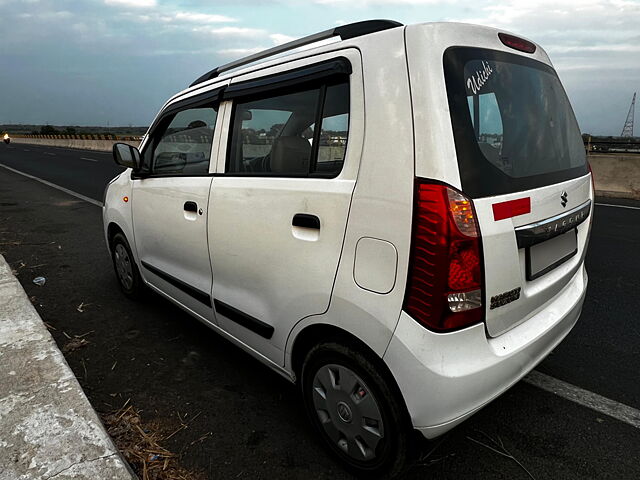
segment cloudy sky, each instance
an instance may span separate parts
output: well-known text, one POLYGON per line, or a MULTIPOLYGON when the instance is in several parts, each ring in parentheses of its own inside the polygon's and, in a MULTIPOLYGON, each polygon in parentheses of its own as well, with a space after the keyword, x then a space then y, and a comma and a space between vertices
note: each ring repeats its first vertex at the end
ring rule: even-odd
POLYGON ((640 0, 503 0, 484 2, 477 0, 223 0, 217 1, 167 0, 0 0, 0 123, 16 123, 92 125, 147 125, 168 96, 184 88, 203 72, 242 55, 340 24, 375 18, 389 18, 405 23, 436 21, 462 21, 506 29, 534 39, 547 50, 568 92, 583 132, 607 135, 620 135, 634 90, 640 92, 640 0))

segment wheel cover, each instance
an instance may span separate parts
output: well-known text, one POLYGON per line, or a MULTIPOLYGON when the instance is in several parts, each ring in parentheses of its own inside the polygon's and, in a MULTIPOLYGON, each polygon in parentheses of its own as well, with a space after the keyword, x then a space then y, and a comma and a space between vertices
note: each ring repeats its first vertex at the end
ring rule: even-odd
POLYGON ((118 277, 124 288, 128 290, 132 288, 133 284, 133 269, 131 260, 127 250, 121 243, 118 243, 114 250, 114 261, 118 277))
POLYGON ((354 372, 345 366, 334 364, 328 364, 321 367, 316 373, 313 379, 312 394, 313 403, 319 422, 330 441, 350 458, 359 462, 370 462, 377 459, 376 447, 384 436, 384 427, 379 406, 373 394, 362 379, 354 372))

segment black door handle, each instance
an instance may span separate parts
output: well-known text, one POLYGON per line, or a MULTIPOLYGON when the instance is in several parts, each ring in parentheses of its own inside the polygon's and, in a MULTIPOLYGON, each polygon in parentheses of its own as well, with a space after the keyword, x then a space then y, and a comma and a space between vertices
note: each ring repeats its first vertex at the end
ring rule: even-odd
POLYGON ((191 201, 188 201, 184 203, 184 209, 185 211, 197 213, 197 205, 195 202, 191 201))
POLYGON ((320 230, 320 220, 316 215, 298 213, 294 215, 292 222, 292 226, 315 229, 320 230))

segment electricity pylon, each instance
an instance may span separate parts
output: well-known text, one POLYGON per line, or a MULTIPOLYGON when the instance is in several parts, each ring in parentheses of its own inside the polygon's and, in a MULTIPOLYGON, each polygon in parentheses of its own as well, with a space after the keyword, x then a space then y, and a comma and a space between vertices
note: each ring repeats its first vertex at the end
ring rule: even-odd
POLYGON ((621 134, 622 137, 633 137, 634 110, 635 106, 636 93, 634 93, 630 108, 621 134))

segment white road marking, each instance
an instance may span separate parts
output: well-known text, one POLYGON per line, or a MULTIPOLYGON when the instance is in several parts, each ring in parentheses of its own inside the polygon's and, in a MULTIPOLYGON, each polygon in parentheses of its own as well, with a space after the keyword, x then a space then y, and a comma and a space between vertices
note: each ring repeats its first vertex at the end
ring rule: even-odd
POLYGON ((25 173, 15 169, 2 164, 0 164, 0 167, 4 168, 8 170, 46 185, 56 189, 80 199, 90 203, 99 207, 103 207, 102 203, 78 193, 55 184, 31 175, 25 173))
POLYGON ((57 154, 50 152, 44 152, 44 154, 51 155, 51 156, 55 156, 57 154))
POLYGON ((631 209, 640 210, 640 207, 623 205, 610 204, 600 203, 595 203, 596 206, 600 206, 613 207, 631 209))
POLYGON ((560 380, 537 371, 533 371, 523 378, 523 381, 546 391, 557 395, 580 405, 616 419, 627 424, 640 429, 640 410, 631 407, 560 380))
POLYGON ((95 162, 99 162, 97 161, 99 160, 90 158, 82 157, 79 159, 83 160, 95 162))

